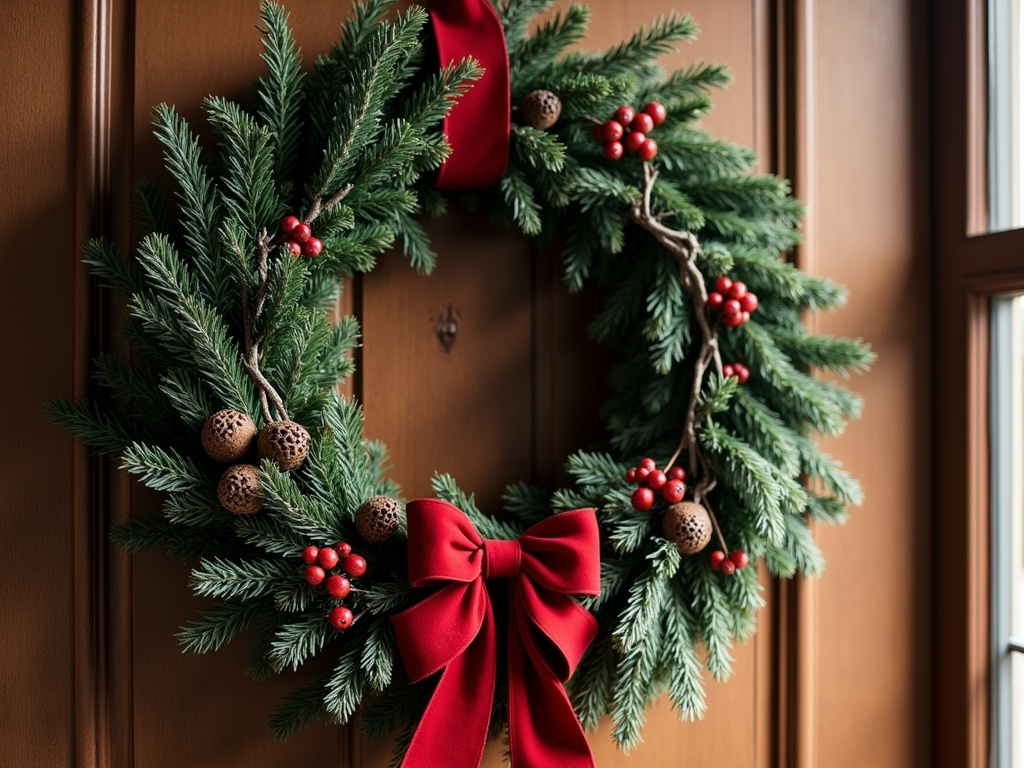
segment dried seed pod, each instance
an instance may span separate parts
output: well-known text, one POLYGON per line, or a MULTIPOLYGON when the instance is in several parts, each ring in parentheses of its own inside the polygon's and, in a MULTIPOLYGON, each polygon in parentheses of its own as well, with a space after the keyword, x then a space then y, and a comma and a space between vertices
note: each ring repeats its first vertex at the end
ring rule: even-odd
POLYGON ((276 463, 282 471, 288 471, 299 467, 305 460, 309 452, 310 436, 306 429, 297 423, 290 421, 278 421, 267 425, 259 432, 258 441, 258 452, 261 458, 268 459, 276 463))
POLYGON ((383 496, 374 496, 363 503, 358 509, 355 516, 356 529, 360 537, 371 543, 380 543, 392 537, 399 527, 401 512, 401 508, 399 502, 389 497, 383 496))
POLYGON ((709 542, 712 536, 713 528, 710 516, 702 505, 691 501, 686 501, 670 505, 662 519, 662 530, 665 537, 674 543, 683 554, 694 554, 702 550, 709 542))
POLYGON ((231 409, 224 409, 210 416, 204 424, 201 436, 202 445, 208 456, 215 461, 223 463, 232 463, 240 461, 248 453, 257 434, 256 425, 247 414, 231 409))
POLYGON ((520 115, 523 123, 538 130, 544 131, 554 126, 559 119, 562 107, 561 102, 557 95, 547 90, 535 90, 525 96, 520 106, 520 115))
POLYGON ((238 464, 227 469, 222 475, 219 482, 217 491, 218 499, 222 506, 235 514, 243 515, 252 514, 260 511, 263 505, 257 468, 249 464, 238 464))

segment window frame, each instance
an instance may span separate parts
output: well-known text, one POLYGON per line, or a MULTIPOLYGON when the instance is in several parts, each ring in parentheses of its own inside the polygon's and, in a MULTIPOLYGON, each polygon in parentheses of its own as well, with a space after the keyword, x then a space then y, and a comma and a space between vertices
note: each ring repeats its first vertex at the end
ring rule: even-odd
POLYGON ((932 88, 932 247, 934 262, 933 372, 935 434, 932 592, 933 620, 933 721, 931 751, 936 768, 989 768, 990 746, 992 646, 990 566, 989 380, 991 297, 1024 290, 1024 229, 978 235, 988 229, 986 190, 987 174, 985 0, 941 0, 933 5, 931 60, 932 88))

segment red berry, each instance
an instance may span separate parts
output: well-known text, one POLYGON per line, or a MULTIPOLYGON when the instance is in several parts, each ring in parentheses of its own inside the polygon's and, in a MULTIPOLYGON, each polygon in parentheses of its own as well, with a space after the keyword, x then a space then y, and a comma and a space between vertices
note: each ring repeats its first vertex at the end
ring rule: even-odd
POLYGON ((300 243, 293 239, 284 240, 283 246, 289 251, 292 256, 299 256, 302 252, 302 247, 300 243))
POLYGON ((674 466, 669 469, 667 474, 670 480, 680 480, 685 481, 687 473, 686 473, 685 469, 679 466, 674 466))
POLYGON ((351 610, 345 606, 337 606, 330 611, 329 619, 331 626, 337 630, 342 631, 350 627, 354 622, 354 618, 351 610))
POLYGON ((740 281, 735 281, 728 291, 730 298, 739 300, 748 292, 746 284, 740 281))
POLYGON ((747 292, 739 299, 741 307, 745 312, 752 313, 757 309, 759 302, 756 294, 747 292))
POLYGON ((680 479, 674 479, 668 481, 661 489, 661 495, 666 502, 672 504, 682 501, 685 495, 685 485, 680 479))
POLYGON ((306 568, 305 576, 306 581, 311 585, 318 585, 323 582, 326 575, 324 569, 317 565, 311 565, 306 568))
POLYGON ((623 156, 624 150, 622 143, 618 141, 610 141, 605 143, 604 149, 604 153, 607 158, 613 160, 618 160, 623 156))
POLYGON ((744 324, 750 321, 750 312, 743 311, 741 315, 739 324, 744 324))
POLYGON ((635 116, 635 110, 631 107, 627 105, 622 105, 617 110, 613 119, 619 122, 621 125, 626 126, 630 125, 635 116))
POLYGON ((649 472, 656 469, 656 462, 652 458, 648 457, 643 457, 639 463, 639 468, 645 469, 649 472))
POLYGON ((727 294, 732 285, 732 280, 726 276, 723 275, 716 279, 715 283, 715 287, 717 291, 723 294, 727 294))
POLYGON ((305 564, 310 565, 316 563, 319 551, 318 547, 312 546, 308 546, 303 550, 302 559, 305 564))
POLYGON ((723 366, 723 376, 726 378, 732 378, 735 374, 735 366, 731 364, 727 364, 723 366))
POLYGON ((610 120, 601 125, 602 133, 601 137, 603 141, 617 141, 621 139, 624 133, 624 128, 622 124, 615 120, 610 120))
POLYGON ((309 239, 311 235, 311 229, 309 225, 304 223, 299 223, 291 232, 292 237, 296 240, 302 243, 309 239))
POLYGON ((302 246, 302 254, 313 259, 321 253, 323 247, 322 243, 318 238, 310 237, 302 246))
POLYGON ((344 571, 354 578, 359 577, 365 574, 367 570, 367 564, 365 559, 361 556, 357 554, 350 554, 343 560, 342 567, 344 571))
POLYGON ((629 152, 636 153, 643 145, 646 140, 645 134, 635 131, 628 134, 623 141, 624 146, 629 152))
POLYGON ((739 326, 744 322, 742 313, 738 314, 723 316, 722 321, 725 326, 730 328, 739 326))
POLYGON ((654 126, 654 122, 652 116, 644 112, 641 112, 636 115, 630 125, 631 130, 645 134, 651 131, 654 126))
POLYGON ((713 310, 719 309, 724 302, 724 297, 720 292, 714 291, 708 294, 707 306, 713 310))
POLYGON ((349 579, 339 575, 331 575, 326 580, 325 586, 327 591, 332 597, 339 598, 344 598, 350 593, 351 585, 349 579))
POLYGON ((663 105, 657 102, 651 102, 644 107, 643 112, 651 117, 654 125, 660 125, 667 117, 667 110, 663 105))
POLYGON ((653 139, 647 138, 637 151, 637 155, 641 160, 646 162, 652 160, 657 154, 658 148, 657 144, 653 139))
POLYGON ((719 567, 720 572, 727 576, 733 575, 737 569, 736 565, 730 560, 724 560, 719 567))
POLYGON ((721 314, 726 318, 733 316, 741 316, 742 310, 738 301, 734 299, 729 299, 724 302, 721 308, 721 314))
POLYGON ((625 478, 626 482, 631 483, 635 482, 636 472, 636 468, 631 468, 625 473, 625 478))
POLYGON ((654 491, 646 487, 640 487, 635 490, 631 497, 632 506, 636 509, 642 511, 650 509, 653 505, 655 501, 655 496, 654 491))
POLYGON ((645 483, 651 471, 645 467, 641 467, 636 469, 634 477, 635 482, 641 484, 645 483))
POLYGON ((348 542, 340 541, 335 544, 333 548, 337 553, 340 558, 344 558, 351 554, 352 548, 348 542))
POLYGON ((740 384, 745 384, 749 379, 750 374, 749 370, 745 365, 739 364, 735 364, 734 366, 738 380, 740 384))
POLYGON ((320 566, 326 570, 331 570, 337 566, 339 559, 338 553, 333 549, 329 547, 325 547, 319 551, 317 560, 320 566))
POLYGON ((286 233, 291 233, 295 228, 301 224, 301 222, 296 216, 285 216, 281 222, 281 229, 286 233))
POLYGON ((653 490, 657 490, 663 487, 667 481, 667 477, 664 472, 656 469, 649 474, 645 484, 653 490))
POLYGON ((745 552, 741 550, 736 550, 730 553, 730 559, 737 569, 743 569, 748 565, 749 559, 745 552))
POLYGON ((727 557, 724 551, 720 550, 715 550, 710 554, 709 559, 711 565, 713 569, 717 570, 721 567, 722 563, 726 561, 727 557))

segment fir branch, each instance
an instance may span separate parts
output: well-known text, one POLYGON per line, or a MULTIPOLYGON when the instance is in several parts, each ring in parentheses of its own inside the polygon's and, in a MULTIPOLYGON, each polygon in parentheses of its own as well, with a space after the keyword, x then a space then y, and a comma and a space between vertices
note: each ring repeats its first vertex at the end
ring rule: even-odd
POLYGON ((322 649, 329 635, 333 631, 328 623, 327 616, 319 612, 301 617, 298 621, 284 622, 278 627, 267 658, 275 670, 279 672, 287 668, 296 669, 302 664, 322 649))
POLYGON ((155 490, 169 492, 181 492, 204 487, 209 484, 209 480, 190 458, 182 456, 175 451, 134 442, 122 454, 120 468, 138 476, 142 483, 155 490))
POLYGON ((81 440, 100 455, 110 457, 118 456, 135 440, 137 432, 134 425, 126 418, 109 408, 103 408, 95 402, 86 400, 74 402, 66 398, 58 398, 47 405, 46 409, 49 419, 54 423, 66 429, 81 440))
POLYGON ((281 581, 300 578, 296 571, 295 567, 280 559, 248 559, 240 561, 232 561, 218 557, 207 560, 202 560, 197 568, 193 569, 188 583, 196 595, 224 600, 249 601, 269 594, 281 581))
POLYGON ((308 684, 291 692, 287 697, 285 703, 270 717, 269 726, 275 738, 282 741, 293 735, 316 719, 330 720, 323 701, 324 689, 328 679, 327 673, 314 677, 308 684))
POLYGON ((281 5, 270 0, 262 0, 260 7, 261 31, 264 52, 260 55, 268 67, 267 75, 258 79, 255 91, 256 101, 259 106, 257 114, 261 122, 268 130, 274 145, 274 158, 273 179, 291 179, 296 166, 301 135, 304 74, 301 67, 301 57, 288 24, 289 14, 281 5))
POLYGON ((200 619, 189 623, 176 635, 185 652, 204 653, 218 650, 236 637, 264 612, 267 606, 257 601, 245 603, 224 603, 217 608, 202 615, 200 619))
POLYGON ((359 643, 350 641, 331 674, 325 687, 324 704, 333 721, 339 724, 346 723, 354 713, 365 692, 366 680, 360 664, 361 648, 359 643))

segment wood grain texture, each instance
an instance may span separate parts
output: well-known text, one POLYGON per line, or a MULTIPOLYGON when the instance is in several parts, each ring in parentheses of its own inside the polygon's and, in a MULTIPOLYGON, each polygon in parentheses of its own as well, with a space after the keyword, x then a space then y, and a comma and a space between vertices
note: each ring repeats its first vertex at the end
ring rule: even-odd
POLYGON ((928 85, 925 41, 918 32, 926 27, 926 3, 877 1, 855 4, 816 3, 813 24, 816 81, 813 118, 816 122, 815 180, 810 223, 814 236, 813 271, 849 287, 849 304, 842 310, 813 318, 817 332, 864 338, 880 358, 870 372, 849 382, 865 401, 864 415, 839 439, 823 443, 863 485, 866 501, 842 528, 817 527, 817 538, 829 565, 817 587, 814 607, 816 747, 810 766, 931 766, 929 742, 931 557, 931 478, 930 301, 927 287, 931 279, 928 197, 928 85))
POLYGON ((73 661, 75 645, 71 618, 75 568, 70 530, 76 497, 73 440, 49 424, 43 410, 46 400, 71 393, 75 385, 73 346, 76 260, 74 205, 74 3, 40 4, 24 0, 5 3, 0 64, 0 100, 6 106, 0 136, 0 164, 5 178, 0 193, 0 236, 5 244, 4 277, 0 284, 0 351, 4 360, 5 395, 4 404, 5 437, 0 452, 0 564, 5 630, 0 637, 0 765, 68 765, 74 751, 73 661))

